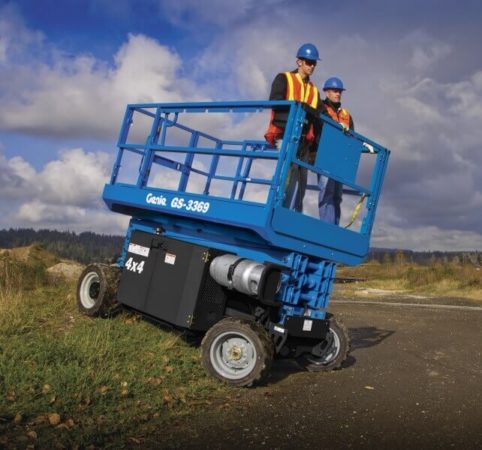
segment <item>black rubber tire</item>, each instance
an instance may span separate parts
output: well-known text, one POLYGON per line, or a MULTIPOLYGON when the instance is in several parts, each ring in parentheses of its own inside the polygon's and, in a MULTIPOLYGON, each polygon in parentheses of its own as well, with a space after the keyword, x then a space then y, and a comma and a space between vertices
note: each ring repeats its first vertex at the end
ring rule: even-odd
POLYGON ((121 271, 119 267, 102 264, 91 264, 81 273, 77 286, 77 304, 80 311, 85 314, 92 317, 100 316, 105 317, 110 315, 116 310, 119 305, 116 300, 117 289, 121 271))
POLYGON ((337 321, 331 314, 328 318, 330 325, 329 331, 333 340, 332 344, 328 347, 326 349, 324 356, 320 357, 314 355, 310 353, 304 353, 297 358, 297 362, 308 371, 313 372, 330 371, 340 369, 342 364, 348 356, 350 349, 350 341, 348 333, 345 326, 341 321, 337 321))
POLYGON ((274 346, 265 329, 259 324, 251 320, 231 318, 225 318, 218 322, 208 330, 201 343, 202 361, 204 367, 209 374, 231 385, 241 387, 249 387, 264 383, 269 375, 274 356, 274 346))

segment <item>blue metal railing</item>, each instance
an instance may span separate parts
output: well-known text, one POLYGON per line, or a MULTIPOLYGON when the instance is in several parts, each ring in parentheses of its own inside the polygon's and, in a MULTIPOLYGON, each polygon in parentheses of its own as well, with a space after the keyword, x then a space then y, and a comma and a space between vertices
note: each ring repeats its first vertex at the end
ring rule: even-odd
MULTIPOLYGON (((293 248, 328 259, 343 260, 342 255, 351 251, 358 259, 367 249, 389 153, 385 148, 355 132, 343 133, 339 124, 324 116, 319 116, 324 124, 315 164, 309 164, 296 157, 306 116, 303 106, 295 102, 261 102, 233 102, 166 104, 146 104, 128 105, 118 140, 118 152, 110 182, 104 193, 104 198, 110 207, 124 203, 126 207, 121 211, 139 216, 141 210, 157 212, 166 223, 166 215, 182 216, 187 219, 217 222, 236 227, 251 228, 271 243, 275 235, 281 237, 273 244, 282 247, 293 248), (366 209, 359 232, 343 229, 286 209, 283 205, 287 178, 293 163, 315 174, 329 177, 343 184, 345 193, 357 196, 367 195, 366 209), (185 118, 199 117, 222 113, 249 113, 257 114, 266 112, 265 116, 260 115, 259 125, 254 139, 237 139, 221 137, 229 127, 234 128, 239 124, 232 121, 215 136, 196 126, 187 126, 185 118), (269 112, 274 108, 286 108, 289 112, 283 141, 279 150, 258 138, 266 128, 269 112), (356 176, 361 155, 369 153, 363 143, 372 145, 375 160, 368 187, 356 183, 356 176), (201 215, 194 211, 171 207, 172 196, 187 193, 186 201, 210 202, 210 209, 201 215), (126 153, 131 153, 140 159, 135 183, 122 183, 119 179, 126 153), (138 116, 143 117, 149 125, 143 139, 135 138, 132 127, 138 116), (147 191, 166 197, 165 205, 147 204, 144 198, 147 191), (222 171, 225 158, 235 160, 230 173, 222 171), (153 169, 159 170, 161 183, 158 187, 153 185, 153 169), (219 182, 226 184, 224 191, 214 192, 213 185, 219 182), (173 174, 177 174, 175 187, 167 182, 173 174), (198 184, 190 187, 193 176, 197 176, 198 184), (261 166, 265 170, 255 174, 253 168, 261 166), (205 164, 195 164, 201 156, 205 158, 205 164), (246 209, 240 205, 257 205, 255 209, 246 209), (356 240, 353 233, 364 238, 356 240), (257 215, 251 219, 245 215, 257 215)), ((318 189, 314 185, 307 189, 318 189)))

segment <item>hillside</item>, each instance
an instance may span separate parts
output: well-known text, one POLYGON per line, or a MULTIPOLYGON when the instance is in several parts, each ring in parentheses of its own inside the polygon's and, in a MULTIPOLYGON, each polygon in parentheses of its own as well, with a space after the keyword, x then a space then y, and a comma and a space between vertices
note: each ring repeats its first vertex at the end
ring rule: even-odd
POLYGON ((32 244, 34 245, 9 249, 0 249, 0 288, 11 290, 27 290, 56 281, 60 279, 71 280, 76 280, 83 269, 83 265, 75 261, 60 258, 46 250, 41 244, 32 244))

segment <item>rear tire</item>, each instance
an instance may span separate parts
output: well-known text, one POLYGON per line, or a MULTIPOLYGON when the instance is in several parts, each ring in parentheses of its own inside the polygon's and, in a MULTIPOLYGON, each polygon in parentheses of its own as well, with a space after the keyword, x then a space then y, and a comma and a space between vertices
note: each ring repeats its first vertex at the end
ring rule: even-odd
POLYGON ((77 304, 80 311, 85 314, 92 317, 99 316, 107 316, 113 313, 119 304, 116 301, 117 288, 121 272, 119 267, 115 266, 109 266, 105 264, 91 264, 84 270, 79 278, 77 289, 77 304))
POLYGON ((201 344, 202 358, 202 363, 209 374, 231 385, 248 387, 264 382, 269 374, 273 359, 274 351, 273 344, 264 328, 259 324, 251 320, 230 318, 224 318, 208 330, 201 344))
POLYGON ((346 328, 342 322, 336 320, 331 315, 328 319, 330 324, 327 339, 320 343, 319 345, 323 353, 321 356, 316 356, 312 353, 304 353, 297 358, 298 363, 307 370, 311 372, 315 372, 336 370, 341 368, 342 364, 347 358, 350 348, 350 340, 346 328))

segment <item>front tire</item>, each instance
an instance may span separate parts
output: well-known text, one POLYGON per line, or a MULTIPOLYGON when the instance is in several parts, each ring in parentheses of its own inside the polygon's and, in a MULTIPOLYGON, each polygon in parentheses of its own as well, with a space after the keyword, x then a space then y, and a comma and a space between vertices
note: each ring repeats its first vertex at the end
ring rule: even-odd
POLYGON ((112 313, 117 306, 116 297, 118 283, 121 271, 119 267, 102 264, 91 264, 84 270, 79 278, 77 289, 77 304, 80 311, 85 314, 92 317, 99 316, 106 316, 112 313))
POLYGON ((350 342, 347 330, 343 323, 335 320, 333 316, 329 316, 329 330, 326 339, 318 344, 318 348, 317 355, 310 353, 304 353, 297 358, 298 363, 307 370, 311 372, 315 372, 336 370, 341 368, 342 364, 347 358, 350 348, 350 342), (321 356, 319 354, 321 350, 321 356))
POLYGON ((203 365, 209 374, 231 385, 248 387, 264 382, 269 374, 273 359, 274 351, 273 345, 265 329, 258 323, 249 320, 230 318, 224 318, 208 330, 201 344, 202 358, 203 365))

